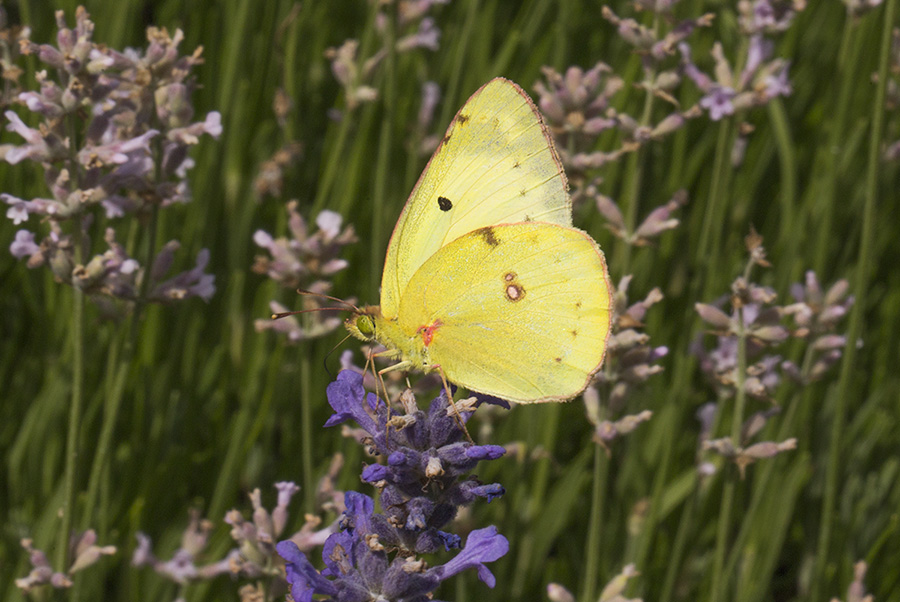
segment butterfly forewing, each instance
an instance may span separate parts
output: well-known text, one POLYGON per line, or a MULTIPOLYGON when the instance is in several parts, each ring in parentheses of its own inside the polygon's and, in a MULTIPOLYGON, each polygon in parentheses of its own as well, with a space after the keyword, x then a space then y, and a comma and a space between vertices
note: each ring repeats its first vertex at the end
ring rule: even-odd
POLYGON ((521 223, 484 227, 468 233, 438 251, 413 276, 401 302, 399 321, 401 329, 412 337, 428 334, 424 352, 431 366, 440 366, 449 380, 471 390, 522 403, 565 400, 581 392, 602 362, 610 329, 611 296, 603 255, 589 236, 577 229, 543 223, 521 223))
POLYGON ((412 193, 397 223, 388 249, 382 283, 381 309, 386 318, 396 317, 408 283, 419 268, 439 249, 465 234, 482 227, 500 223, 539 221, 571 226, 571 210, 565 175, 549 134, 535 106, 518 85, 499 77, 485 85, 471 97, 455 117, 412 193))

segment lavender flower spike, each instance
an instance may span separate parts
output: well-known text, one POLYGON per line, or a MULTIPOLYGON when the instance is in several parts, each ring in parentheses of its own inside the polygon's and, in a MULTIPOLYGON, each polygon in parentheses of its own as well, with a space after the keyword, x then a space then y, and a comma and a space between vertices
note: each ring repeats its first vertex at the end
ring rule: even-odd
POLYGON ((411 556, 397 555, 390 563, 382 538, 383 531, 388 525, 377 520, 380 515, 373 514, 374 501, 367 496, 349 491, 346 496, 347 506, 343 521, 346 530, 328 537, 322 553, 326 568, 319 573, 292 540, 282 541, 275 548, 285 560, 287 577, 294 600, 300 602, 311 601, 314 594, 324 595, 333 602, 353 602, 361 600, 388 600, 400 602, 425 602, 433 599, 430 595, 442 581, 470 568, 475 568, 481 580, 493 588, 495 578, 484 564, 498 559, 508 552, 508 541, 493 527, 472 531, 463 549, 452 561, 429 569, 425 561, 411 556))

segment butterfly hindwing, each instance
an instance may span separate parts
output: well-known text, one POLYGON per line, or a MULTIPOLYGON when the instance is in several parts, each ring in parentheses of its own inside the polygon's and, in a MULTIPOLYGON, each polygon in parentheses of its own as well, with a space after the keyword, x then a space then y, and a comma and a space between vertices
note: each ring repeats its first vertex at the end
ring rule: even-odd
POLYGON ((529 222, 482 227, 461 237, 437 251, 413 276, 402 298, 398 326, 411 337, 428 335, 423 351, 431 366, 439 365, 449 380, 466 388, 521 403, 568 399, 581 391, 602 362, 610 325, 611 300, 603 255, 593 240, 581 230, 554 224, 529 222))
POLYGON ((516 84, 500 77, 486 84, 471 97, 455 117, 413 191, 397 223, 388 248, 382 282, 381 309, 386 318, 396 317, 406 285, 416 272, 437 250, 469 232, 492 224, 535 221, 571 226, 571 209, 564 172, 547 130, 534 104, 516 84))

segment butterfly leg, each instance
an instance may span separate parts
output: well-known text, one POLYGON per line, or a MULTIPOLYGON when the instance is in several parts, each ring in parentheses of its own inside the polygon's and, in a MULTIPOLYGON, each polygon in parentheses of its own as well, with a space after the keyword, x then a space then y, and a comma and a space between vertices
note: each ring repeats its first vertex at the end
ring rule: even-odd
POLYGON ((453 414, 457 424, 464 433, 469 443, 475 444, 474 442, 467 429, 467 428, 455 403, 445 374, 440 364, 430 367, 438 372, 442 381, 445 393, 447 397, 449 406, 453 408, 453 414))
MULTIPOLYGON (((381 387, 385 395, 384 398, 389 407, 390 403, 383 376, 386 373, 401 370, 407 370, 413 367, 412 363, 408 361, 402 361, 377 371, 377 377, 381 385, 381 387)), ((385 352, 373 354, 373 357, 387 354, 385 352)), ((373 363, 373 373, 374 371, 374 361, 373 363)))
POLYGON ((375 357, 383 357, 390 358, 397 357, 398 353, 394 350, 389 349, 378 352, 371 352, 367 353, 366 363, 363 373, 365 374, 371 366, 372 374, 376 381, 375 386, 376 397, 379 394, 378 389, 379 382, 384 395, 383 399, 389 408, 390 401, 383 377, 384 373, 396 370, 403 370, 408 368, 412 365, 405 360, 379 371, 375 368, 375 357))

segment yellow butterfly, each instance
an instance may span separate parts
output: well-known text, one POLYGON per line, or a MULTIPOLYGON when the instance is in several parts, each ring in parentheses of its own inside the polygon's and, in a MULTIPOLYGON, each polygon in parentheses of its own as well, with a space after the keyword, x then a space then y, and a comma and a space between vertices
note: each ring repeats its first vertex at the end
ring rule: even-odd
POLYGON ((349 332, 361 340, 381 343, 398 363, 381 371, 415 369, 440 372, 443 379, 473 391, 520 403, 568 400, 582 392, 602 363, 610 330, 611 294, 604 256, 589 234, 572 227, 567 181, 549 133, 532 101, 517 84, 498 77, 480 88, 457 113, 405 205, 389 243, 382 280, 381 305, 359 309, 344 323, 349 332))

